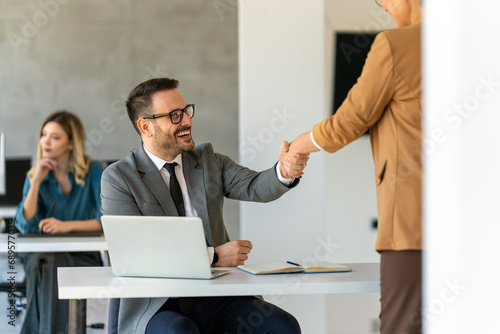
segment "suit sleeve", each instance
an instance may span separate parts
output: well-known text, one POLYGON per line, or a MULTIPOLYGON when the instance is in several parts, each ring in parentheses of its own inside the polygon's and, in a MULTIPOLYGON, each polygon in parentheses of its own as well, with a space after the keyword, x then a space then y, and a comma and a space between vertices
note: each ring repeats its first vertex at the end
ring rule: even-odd
POLYGON ((291 188, 281 183, 278 178, 276 173, 275 166, 261 172, 257 172, 248 168, 239 165, 227 156, 217 154, 217 158, 221 165, 222 171, 224 192, 224 196, 233 199, 260 202, 269 202, 278 199, 291 188))
POLYGON ((128 187, 126 180, 120 172, 116 169, 109 167, 103 171, 101 182, 101 211, 103 215, 141 215, 141 212, 136 201, 128 187))
POLYGON ((380 33, 376 38, 368 55, 361 75, 356 83, 349 92, 347 97, 335 114, 316 125, 313 129, 313 137, 315 142, 323 149, 328 152, 334 152, 351 142, 357 139, 379 120, 393 96, 395 91, 394 82, 394 65, 392 52, 390 44, 384 33, 380 33))
POLYGON ((14 217, 15 224, 18 230, 22 233, 39 233, 40 231, 38 227, 38 224, 41 219, 45 217, 44 207, 39 195, 37 202, 37 210, 34 215, 29 221, 25 219, 24 214, 24 204, 25 200, 30 188, 30 181, 28 176, 27 176, 24 183, 23 192, 23 198, 21 202, 17 205, 15 219, 14 217))

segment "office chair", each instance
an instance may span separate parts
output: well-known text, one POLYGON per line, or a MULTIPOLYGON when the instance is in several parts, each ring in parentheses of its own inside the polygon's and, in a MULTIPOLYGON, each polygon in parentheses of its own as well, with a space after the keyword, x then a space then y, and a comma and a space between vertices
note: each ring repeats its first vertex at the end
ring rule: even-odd
MULTIPOLYGON (((5 292, 7 295, 8 306, 12 305, 16 306, 15 307, 16 318, 25 309, 27 304, 26 297, 26 285, 25 281, 16 281, 14 290, 13 290, 10 282, 0 282, 0 292, 5 292)), ((0 233, 7 233, 7 221, 0 217, 0 233)), ((16 266, 20 266, 22 269, 22 257, 19 257, 16 253, 16 266)), ((3 254, 0 256, 0 260, 5 261, 3 262, 7 264, 8 254, 7 252, 4 259, 3 254)))
POLYGON ((8 305, 15 305, 15 314, 17 318, 21 312, 25 309, 27 304, 26 297, 26 285, 24 281, 22 282, 15 282, 15 292, 11 292, 11 284, 7 282, 0 283, 0 292, 4 292, 8 294, 7 295, 8 305))

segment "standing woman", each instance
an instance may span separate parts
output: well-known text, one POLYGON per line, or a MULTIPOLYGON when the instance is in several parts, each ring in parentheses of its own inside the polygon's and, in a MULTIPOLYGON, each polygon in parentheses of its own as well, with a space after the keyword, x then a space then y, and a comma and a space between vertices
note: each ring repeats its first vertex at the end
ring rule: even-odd
MULTIPOLYGON (((29 171, 23 189, 23 200, 17 207, 15 223, 21 233, 62 234, 84 232, 102 232, 100 221, 100 180, 104 167, 102 162, 90 160, 84 153, 85 135, 83 127, 78 117, 68 111, 59 111, 50 115, 42 125, 39 136, 37 162, 29 171)), ((80 252, 70 253, 58 252, 56 253, 30 253, 25 255, 24 263, 27 285, 27 304, 26 314, 21 333, 60 333, 67 332, 69 305, 67 300, 59 300, 57 290, 57 267, 103 265, 98 252, 80 252)))
POLYGON ((381 6, 393 16, 398 28, 382 32, 376 38, 369 53, 361 75, 336 113, 313 127, 312 131, 304 133, 292 142, 289 151, 291 157, 299 153, 309 153, 321 150, 335 152, 358 138, 369 129, 376 177, 378 209, 378 235, 375 248, 381 255, 380 271, 381 291, 381 334, 421 334, 421 297, 422 282, 421 273, 422 239, 422 176, 421 155, 422 151, 421 118, 421 0, 380 0, 381 6))

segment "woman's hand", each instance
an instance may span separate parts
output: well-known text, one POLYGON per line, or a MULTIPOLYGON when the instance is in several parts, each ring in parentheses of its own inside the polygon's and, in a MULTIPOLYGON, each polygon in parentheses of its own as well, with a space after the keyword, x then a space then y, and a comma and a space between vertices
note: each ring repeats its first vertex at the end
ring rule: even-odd
POLYGON ((35 173, 33 177, 33 181, 37 181, 39 182, 43 181, 50 171, 52 171, 56 169, 59 163, 55 160, 47 158, 43 158, 38 161, 35 173))
POLYGON ((39 228, 42 233, 51 234, 51 235, 56 234, 66 234, 70 232, 70 224, 66 224, 66 223, 58 219, 51 217, 43 219, 42 219, 39 224, 39 228))

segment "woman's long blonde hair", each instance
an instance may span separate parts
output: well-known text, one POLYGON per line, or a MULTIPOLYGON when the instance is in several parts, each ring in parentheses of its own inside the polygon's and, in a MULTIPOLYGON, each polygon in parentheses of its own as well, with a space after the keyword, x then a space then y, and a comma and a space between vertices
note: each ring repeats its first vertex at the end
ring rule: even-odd
MULTIPOLYGON (((40 143, 40 139, 42 135, 45 125, 50 122, 56 122, 62 127, 67 134, 73 145, 73 149, 71 150, 68 163, 69 163, 69 168, 74 175, 76 183, 82 186, 85 186, 85 178, 88 172, 91 160, 84 152, 85 140, 85 133, 80 119, 74 114, 64 110, 55 112, 47 117, 40 130, 37 154, 37 163, 42 157, 42 149, 40 143)), ((28 175, 30 179, 34 176, 36 169, 36 164, 29 170, 28 175)))

